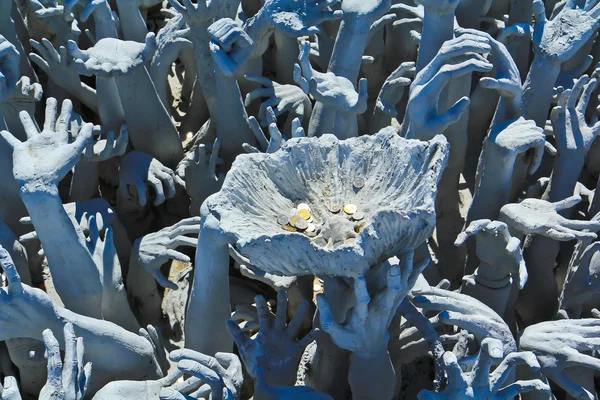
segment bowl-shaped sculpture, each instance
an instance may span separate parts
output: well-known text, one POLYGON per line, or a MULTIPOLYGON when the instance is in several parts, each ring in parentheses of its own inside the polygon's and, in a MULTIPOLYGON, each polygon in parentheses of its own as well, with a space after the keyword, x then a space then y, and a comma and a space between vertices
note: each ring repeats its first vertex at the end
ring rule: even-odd
POLYGON ((445 138, 439 135, 428 142, 404 139, 391 128, 387 128, 372 136, 362 136, 341 141, 331 134, 316 138, 299 138, 290 140, 277 152, 270 154, 251 154, 238 156, 223 184, 221 191, 207 199, 208 210, 220 221, 220 229, 235 241, 235 248, 255 266, 267 272, 283 275, 355 276, 405 249, 418 247, 432 234, 435 224, 435 201, 438 181, 446 165, 449 148, 445 138))

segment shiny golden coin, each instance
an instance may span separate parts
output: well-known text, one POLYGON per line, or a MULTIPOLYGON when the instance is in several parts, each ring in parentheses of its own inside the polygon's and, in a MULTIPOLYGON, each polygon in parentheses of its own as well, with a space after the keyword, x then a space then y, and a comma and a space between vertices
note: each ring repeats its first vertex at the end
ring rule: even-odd
POLYGON ((311 217, 311 214, 309 210, 305 209, 299 209, 297 213, 298 216, 307 220, 311 217))
POLYGON ((345 240, 345 244, 351 244, 355 242, 355 239, 353 238, 349 238, 345 240))
POLYGON ((277 219, 278 224, 280 225, 284 225, 288 224, 289 218, 286 216, 279 216, 277 219))
POLYGON ((308 223, 305 218, 299 217, 298 217, 294 223, 294 226, 299 230, 303 231, 307 229, 308 227, 308 223))
POLYGON ((282 225, 282 229, 284 229, 284 230, 292 232, 296 232, 296 228, 295 228, 292 226, 285 224, 287 225, 282 225))
POLYGON ((361 189, 365 184, 365 182, 363 178, 358 177, 354 179, 353 183, 353 187, 357 189, 361 189))
POLYGON ((344 205, 343 209, 346 214, 351 215, 352 215, 357 212, 357 206, 349 203, 349 204, 344 205))
POLYGON ((306 210, 310 213, 311 210, 308 204, 304 203, 299 203, 296 208, 297 208, 298 212, 300 210, 306 210))
POLYGON ((309 223, 307 228, 306 231, 309 232, 314 232, 316 229, 316 225, 312 223, 309 223))
POLYGON ((353 215, 352 213, 352 219, 356 221, 359 221, 365 218, 365 216, 364 212, 360 211, 356 211, 353 215))
POLYGON ((299 217, 300 216, 295 215, 289 218, 289 223, 291 226, 295 226, 295 223, 299 217))

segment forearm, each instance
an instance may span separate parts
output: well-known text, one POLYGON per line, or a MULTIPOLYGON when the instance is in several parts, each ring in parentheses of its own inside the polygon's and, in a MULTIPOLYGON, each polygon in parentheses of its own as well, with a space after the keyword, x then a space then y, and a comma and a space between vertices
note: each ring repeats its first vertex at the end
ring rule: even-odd
POLYGON ((69 88, 65 88, 65 89, 87 107, 97 114, 99 114, 98 105, 98 101, 97 97, 96 90, 92 88, 84 83, 80 82, 79 85, 69 88))
POLYGON ((344 16, 339 29, 334 46, 329 65, 328 71, 346 78, 356 85, 362 62, 362 57, 368 43, 370 27, 368 22, 350 15, 349 17, 344 16))
POLYGON ((69 322, 73 324, 76 336, 82 338, 85 346, 85 359, 93 364, 94 372, 92 379, 93 385, 97 389, 107 383, 107 379, 112 380, 116 378, 137 380, 161 378, 160 368, 154 356, 154 351, 151 343, 143 337, 128 331, 111 322, 83 316, 62 308, 57 308, 57 324, 51 328, 59 343, 64 343, 63 332, 63 325, 69 322))
POLYGON ((71 181, 71 184, 69 196, 69 202, 83 201, 95 198, 98 192, 99 174, 99 165, 95 162, 88 162, 81 159, 74 169, 71 181))
POLYGON ((125 40, 129 40, 141 43, 145 43, 145 37, 148 32, 146 24, 137 4, 137 1, 133 0, 119 0, 117 3, 117 7, 119 12, 122 32, 125 40))
POLYGON ((523 94, 522 105, 524 118, 534 120, 539 127, 544 127, 547 119, 552 100, 554 84, 560 72, 561 65, 545 58, 542 55, 536 54, 523 88, 523 94))
POLYGON ((266 15, 264 8, 261 8, 255 15, 244 23, 243 29, 250 37, 254 43, 253 46, 253 50, 250 56, 251 59, 261 57, 268 47, 269 43, 269 39, 273 31, 271 24, 266 15))
POLYGON ((95 35, 96 41, 105 38, 118 38, 116 22, 114 19, 108 2, 102 2, 95 10, 93 14, 95 26, 95 35))
POLYGON ((186 312, 185 325, 185 347, 211 356, 218 352, 231 352, 233 348, 233 340, 227 331, 225 321, 230 318, 229 277, 229 254, 227 241, 216 232, 209 232, 213 229, 207 229, 203 219, 203 227, 200 231, 195 259, 194 278, 186 312))
POLYGON ((154 277, 142 268, 137 261, 137 254, 132 253, 130 257, 129 266, 127 277, 127 293, 131 303, 136 308, 133 310, 137 315, 142 326, 147 326, 149 323, 154 325, 159 323, 161 319, 161 298, 156 285, 154 277))
POLYGON ((471 205, 468 212, 467 221, 467 225, 472 221, 480 219, 489 219, 493 220, 497 219, 502 206, 508 203, 513 171, 514 160, 505 158, 493 153, 489 149, 485 149, 486 144, 484 142, 484 149, 480 157, 477 174, 477 179, 475 191, 471 205))
POLYGON ((164 106, 160 100, 150 77, 144 66, 140 66, 126 74, 115 78, 119 94, 125 115, 125 119, 130 133, 130 139, 135 149, 143 151, 153 156, 166 166, 173 167, 183 158, 183 151, 178 132, 164 106))
POLYGON ((217 125, 217 134, 221 141, 221 148, 220 153, 229 165, 234 160, 237 155, 243 152, 242 145, 244 143, 255 144, 255 138, 251 130, 239 87, 235 77, 226 77, 217 70, 215 73, 218 97, 217 98, 217 115, 211 114, 211 118, 215 118, 217 125))
POLYGON ((45 253, 56 290, 66 307, 75 312, 97 318, 101 317, 100 308, 102 289, 99 272, 86 246, 86 240, 80 228, 74 225, 64 209, 55 184, 46 185, 42 183, 37 188, 32 181, 28 187, 21 187, 21 196, 27 208, 45 253))
POLYGON ((437 15, 434 13, 425 11, 425 17, 423 23, 423 29, 418 53, 417 64, 417 72, 421 71, 424 67, 430 63, 436 55, 444 42, 453 38, 454 22, 454 15, 450 14, 442 16, 437 15))
POLYGON ((211 116, 216 116, 218 112, 217 105, 217 92, 215 78, 215 66, 209 48, 210 36, 207 31, 209 24, 204 24, 194 25, 190 27, 191 31, 190 38, 193 44, 194 52, 196 63, 197 79, 205 99, 211 116))
POLYGON ((551 202, 560 201, 574 195, 575 188, 584 165, 585 155, 581 153, 579 154, 574 153, 563 155, 559 153, 556 158, 548 186, 542 198, 551 202))
POLYGON ((506 309, 512 288, 510 276, 499 277, 493 274, 493 269, 488 266, 480 266, 473 275, 467 275, 463 277, 460 289, 460 293, 468 295, 482 302, 495 311, 499 316, 503 317, 506 309))
POLYGON ((368 358, 360 356, 354 352, 351 357, 350 368, 348 378, 352 392, 352 398, 358 400, 371 400, 389 399, 393 398, 394 390, 396 379, 394 368, 387 349, 384 349, 378 354, 368 358))
POLYGON ((149 74, 156 89, 158 95, 167 112, 170 114, 169 95, 168 77, 169 69, 170 65, 163 63, 159 60, 156 62, 153 61, 149 70, 149 74))

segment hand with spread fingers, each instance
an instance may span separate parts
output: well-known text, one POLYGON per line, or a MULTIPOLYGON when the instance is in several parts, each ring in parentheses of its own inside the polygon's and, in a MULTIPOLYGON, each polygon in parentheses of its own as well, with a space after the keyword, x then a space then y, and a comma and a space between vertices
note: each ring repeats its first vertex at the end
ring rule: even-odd
POLYGON ((352 82, 348 79, 342 76, 338 76, 331 72, 322 73, 314 70, 309 61, 310 49, 310 43, 305 40, 301 40, 300 47, 299 64, 294 64, 294 80, 302 89, 304 93, 309 94, 324 105, 349 114, 358 115, 364 113, 367 108, 367 82, 365 78, 360 79, 357 92, 352 82))
POLYGON ((221 142, 218 137, 212 146, 198 145, 194 150, 187 153, 177 167, 176 172, 179 179, 184 181, 186 191, 191 200, 190 209, 190 214, 195 216, 200 215, 200 207, 205 200, 211 195, 219 191, 223 183, 225 177, 225 173, 217 173, 217 166, 219 162, 219 153, 221 142))
POLYGON ((596 232, 600 230, 600 221, 589 221, 568 219, 561 216, 558 212, 575 206, 581 201, 581 197, 577 196, 573 196, 560 201, 552 203, 544 200, 536 199, 526 199, 519 203, 513 204, 507 204, 500 209, 500 220, 506 223, 511 227, 526 235, 531 234, 541 235, 559 241, 567 241, 575 239, 596 238, 596 232))
POLYGON ((173 350, 168 357, 177 363, 177 368, 184 373, 192 376, 185 381, 160 391, 160 400, 184 400, 190 398, 209 398, 215 400, 236 400, 240 399, 243 380, 242 366, 238 357, 234 354, 221 352, 217 352, 214 357, 210 356, 189 349, 173 350), (189 393, 189 398, 183 394, 189 393))
POLYGON ((448 380, 446 387, 440 393, 429 390, 424 390, 418 393, 418 400, 474 400, 485 399, 494 400, 511 399, 520 394, 532 391, 550 392, 550 386, 546 383, 539 379, 510 382, 510 377, 514 372, 516 367, 520 365, 527 365, 532 371, 540 371, 540 366, 534 354, 530 352, 513 352, 505 355, 501 341, 487 337, 482 343, 474 365, 471 371, 463 371, 454 353, 449 351, 443 354, 443 362, 448 380), (490 373, 491 368, 494 363, 499 363, 495 370, 490 373))
POLYGON ((436 319, 447 325, 454 325, 473 334, 480 344, 486 338, 492 338, 500 341, 505 354, 516 351, 516 345, 515 340, 506 322, 493 310, 481 302, 468 295, 432 287, 428 289, 412 292, 415 296, 413 302, 416 307, 431 311, 440 311, 436 319))
POLYGON ((296 380, 296 372, 303 352, 307 345, 313 341, 319 332, 316 328, 299 340, 297 338, 305 314, 309 307, 306 301, 301 304, 291 321, 287 324, 287 295, 285 291, 279 291, 277 298, 277 306, 276 315, 272 314, 263 296, 256 296, 255 300, 258 311, 260 330, 253 338, 248 337, 233 319, 227 320, 227 328, 234 340, 240 352, 241 357, 248 372, 253 378, 257 378, 257 369, 263 368, 267 383, 276 386, 292 386, 296 380))
POLYGON ((48 376, 46 384, 42 389, 39 395, 39 399, 44 400, 83 400, 86 393, 92 372, 92 363, 89 362, 84 364, 84 346, 83 339, 75 336, 73 325, 67 322, 64 327, 65 354, 63 363, 61 357, 60 346, 52 331, 48 328, 42 333, 44 344, 46 348, 46 356, 48 360, 48 376))
POLYGON ((142 207, 146 206, 149 197, 154 196, 153 204, 157 206, 176 195, 178 185, 183 187, 185 183, 171 169, 163 165, 160 161, 141 151, 132 151, 122 158, 119 171, 119 191, 123 198, 129 198, 134 200, 142 207), (153 188, 151 193, 149 188, 153 188))
POLYGON ((75 41, 69 41, 68 46, 68 52, 74 58, 77 71, 80 75, 90 76, 94 75, 102 77, 111 77, 126 74, 140 66, 144 65, 151 60, 157 48, 155 33, 147 33, 145 44, 129 41, 125 41, 112 38, 104 38, 100 40, 92 47, 86 50, 81 50, 75 41))
POLYGON ((3 139, 13 151, 13 173, 16 180, 21 186, 34 185, 41 183, 47 185, 56 185, 75 165, 79 160, 93 133, 93 125, 89 123, 84 124, 73 142, 70 142, 70 136, 69 132, 72 109, 72 104, 70 100, 65 100, 62 105, 61 113, 57 116, 57 101, 53 98, 49 98, 46 103, 46 115, 42 131, 39 131, 36 124, 28 113, 23 111, 19 114, 28 140, 23 143, 7 131, 0 132, 3 139))
POLYGON ((523 257, 521 246, 521 241, 517 238, 511 236, 508 227, 505 223, 499 221, 481 220, 476 220, 471 223, 464 232, 459 235, 455 242, 455 246, 459 246, 465 243, 469 237, 475 236, 476 240, 476 253, 481 263, 478 268, 478 272, 489 279, 500 279, 511 276, 519 281, 519 288, 523 288, 528 278, 527 271, 523 257))
POLYGON ((177 247, 184 246, 197 247, 197 239, 185 235, 198 235, 200 228, 200 217, 192 217, 184 219, 172 226, 164 228, 158 232, 150 233, 135 241, 132 250, 132 255, 143 268, 149 273, 153 275, 156 280, 161 286, 172 289, 178 289, 177 285, 163 276, 160 271, 161 266, 170 259, 177 260, 183 262, 191 262, 190 258, 186 255, 175 250, 177 247))
POLYGON ((551 114, 552 125, 555 138, 556 148, 560 156, 570 157, 573 156, 583 159, 591 147, 600 132, 600 123, 595 115, 591 124, 586 121, 586 110, 591 99, 592 95, 598 86, 598 82, 596 78, 590 79, 586 74, 575 82, 573 89, 568 89, 563 91, 559 98, 558 105, 552 109, 551 114))
POLYGON ((488 72, 493 69, 493 65, 481 55, 491 51, 490 40, 484 37, 465 34, 445 42, 430 63, 418 72, 411 86, 409 98, 403 130, 405 129, 407 137, 428 140, 443 132, 451 125, 458 121, 471 102, 468 97, 461 98, 445 112, 441 112, 439 108, 440 95, 452 79, 475 72, 488 72))
POLYGON ((568 370, 579 368, 585 370, 589 369, 596 371, 600 370, 600 360, 594 356, 599 348, 600 320, 595 318, 583 319, 567 319, 543 322, 527 327, 520 335, 520 340, 519 344, 520 350, 533 352, 539 361, 542 373, 556 384, 566 391, 566 393, 576 399, 592 400, 597 396, 570 378, 568 370))
POLYGON ((245 78, 262 85, 263 87, 254 90, 246 95, 245 103, 246 108, 256 99, 261 98, 269 98, 260 104, 258 119, 262 122, 262 126, 267 126, 270 122, 266 120, 267 115, 266 111, 268 107, 271 107, 276 118, 287 112, 289 121, 295 118, 302 120, 311 115, 312 106, 308 97, 299 86, 287 84, 280 84, 265 77, 254 75, 246 75, 245 78))
POLYGON ((532 40, 535 51, 543 55, 552 62, 559 63, 565 62, 574 56, 577 52, 593 35, 600 26, 600 4, 595 0, 587 0, 583 2, 575 0, 567 0, 564 6, 551 20, 547 20, 543 0, 533 0, 533 11, 535 18, 534 31, 532 40), (565 34, 566 30, 570 34, 565 34))
POLYGON ((318 25, 326 21, 331 21, 339 19, 345 14, 340 10, 334 10, 331 8, 337 5, 338 0, 303 0, 299 1, 289 0, 268 0, 260 11, 261 15, 268 19, 274 28, 276 30, 288 36, 297 37, 313 34, 319 30, 318 25))
POLYGON ((356 298, 356 304, 352 310, 346 324, 342 325, 335 321, 326 292, 317 296, 322 329, 331 336, 334 342, 341 348, 347 349, 364 358, 370 358, 380 353, 384 348, 387 352, 387 347, 390 336, 388 330, 392 319, 396 314, 398 307, 414 284, 419 275, 428 263, 429 258, 414 266, 414 251, 408 250, 402 256, 400 260, 395 258, 386 261, 387 273, 386 279, 387 283, 386 287, 372 299, 367 289, 367 284, 364 276, 359 276, 354 279, 354 294, 356 298))

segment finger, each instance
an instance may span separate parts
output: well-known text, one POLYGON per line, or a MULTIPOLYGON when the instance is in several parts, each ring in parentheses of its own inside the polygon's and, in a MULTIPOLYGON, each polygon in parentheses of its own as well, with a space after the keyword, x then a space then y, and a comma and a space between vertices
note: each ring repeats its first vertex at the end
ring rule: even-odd
POLYGON ((44 46, 39 42, 32 39, 30 39, 29 42, 32 47, 36 50, 46 63, 52 59, 48 53, 48 51, 45 46, 44 46))
POLYGON ((275 83, 275 82, 265 77, 259 75, 254 75, 248 74, 243 76, 248 80, 255 82, 267 87, 273 87, 275 83))
POLYGON ((274 89, 270 88, 258 88, 247 94, 244 103, 247 108, 255 99, 263 97, 271 97, 275 95, 274 89))
POLYGON ((8 285, 8 293, 12 296, 19 296, 23 293, 23 289, 20 276, 12 259, 12 258, 7 250, 0 245, 0 266, 2 266, 8 285))
POLYGON ((281 331, 285 328, 285 325, 287 321, 287 304, 288 300, 287 293, 283 290, 279 290, 277 297, 277 305, 275 321, 274 326, 275 329, 281 331))
POLYGON ((69 54, 77 60, 81 60, 84 62, 88 60, 89 58, 89 54, 87 50, 81 50, 78 46, 76 42, 72 40, 69 40, 67 44, 67 50, 69 54))
POLYGON ((319 328, 313 328, 308 334, 298 341, 297 345, 296 346, 297 348, 303 351, 310 343, 312 343, 321 332, 319 328))
POLYGON ((163 187, 162 182, 154 176, 149 174, 148 178, 148 182, 150 186, 154 189, 155 194, 155 198, 154 205, 159 205, 165 202, 165 195, 163 187))
POLYGON ((309 308, 309 303, 305 299, 298 307, 292 319, 288 325, 287 330, 287 335, 291 338, 295 339, 299 332, 305 315, 309 308))
POLYGON ((209 171, 211 171, 211 173, 216 174, 217 162, 218 164, 219 157, 218 157, 221 145, 221 139, 217 137, 214 142, 209 161, 209 171))
POLYGON ((585 229, 589 230, 593 232, 596 232, 600 230, 600 221, 594 221, 574 220, 563 218, 561 221, 561 225, 567 228, 572 229, 580 230, 585 229))
POLYGON ((267 139, 258 122, 252 115, 248 120, 249 123, 253 133, 257 140, 263 151, 267 149, 269 144, 267 139))
POLYGON ((176 260, 181 262, 188 263, 192 260, 186 255, 175 250, 171 249, 167 249, 164 254, 170 259, 176 260))
POLYGON ((571 208, 578 204, 581 200, 581 196, 572 196, 557 202, 552 203, 556 211, 559 211, 571 208))
POLYGON ((197 239, 184 236, 178 236, 174 239, 171 239, 169 243, 168 247, 172 249, 182 246, 186 246, 195 247, 197 246, 197 239))
POLYGON ((229 318, 226 322, 226 326, 228 331, 232 337, 236 345, 240 350, 241 353, 248 351, 252 344, 252 340, 247 336, 237 324, 236 322, 229 318))
POLYGON ((163 287, 166 288, 173 290, 178 290, 179 286, 175 283, 166 278, 161 274, 160 270, 153 270, 151 271, 150 271, 152 275, 158 284, 163 287))
POLYGON ((44 73, 49 74, 50 72, 50 67, 47 61, 46 61, 36 53, 29 53, 29 57, 31 61, 39 67, 44 73))
POLYGON ((213 393, 222 393, 223 382, 218 373, 207 367, 197 362, 192 361, 184 359, 178 363, 177 368, 191 375, 203 380, 209 384, 213 393))
POLYGON ((572 92, 567 102, 567 109, 575 109, 578 101, 583 91, 584 87, 589 81, 590 78, 586 75, 583 75, 575 84, 572 90, 572 92))
POLYGON ((272 315, 270 311, 267 303, 264 297, 258 294, 255 298, 256 307, 258 312, 260 326, 261 330, 266 330, 270 328, 272 324, 271 325, 272 319, 272 315))
POLYGON ((590 100, 593 93, 596 89, 598 85, 598 81, 595 77, 589 81, 585 87, 582 95, 577 106, 577 112, 581 114, 581 115, 585 115, 586 110, 590 100))
POLYGON ((443 354, 443 361, 448 378, 448 385, 455 389, 468 387, 468 385, 464 377, 461 369, 455 354, 449 351, 448 351, 443 354))
POLYGON ((534 380, 520 380, 505 387, 498 391, 495 396, 499 399, 514 399, 517 395, 533 391, 540 392, 550 392, 551 390, 550 386, 538 379, 534 380))
POLYGON ((39 133, 37 126, 27 111, 23 110, 19 113, 19 117, 22 125, 26 134, 27 139, 31 138, 39 133))
POLYGON ((61 112, 56 125, 56 132, 67 132, 70 122, 73 110, 73 106, 71 100, 65 99, 62 104, 61 108, 61 112))
POLYGON ((470 104, 470 99, 465 96, 459 100, 447 111, 443 114, 435 118, 431 122, 431 127, 437 132, 442 132, 446 130, 449 126, 459 121, 463 114, 470 104))
MULTIPOLYGON (((159 395, 159 399, 162 400, 193 400, 197 398, 193 397, 183 394, 176 390, 168 387, 164 388, 161 388, 159 395)), ((176 3, 176 1, 174 0, 169 0, 170 3, 176 3)))
MULTIPOLYGON (((91 123, 85 123, 81 128, 77 137, 71 145, 75 150, 75 154, 79 155, 83 153, 84 148, 86 147, 87 143, 92 140, 94 132, 94 125, 91 123)), ((69 164, 68 168, 70 169, 73 166, 69 164)))
POLYGON ((67 323, 64 327, 65 353, 62 377, 62 382, 66 392, 69 393, 78 393, 78 378, 79 368, 77 356, 77 340, 72 323, 67 323))
POLYGON ((356 299, 355 312, 359 319, 363 321, 367 320, 369 313, 369 304, 371 300, 368 292, 367 287, 366 281, 363 275, 358 275, 354 280, 354 291, 356 299))
POLYGON ((330 335, 336 344, 341 343, 350 343, 351 338, 351 334, 335 320, 328 302, 325 296, 320 293, 317 297, 317 301, 322 329, 330 335))
POLYGON ((492 221, 488 219, 482 219, 480 220, 472 221, 464 232, 461 232, 454 243, 455 246, 461 246, 469 237, 474 235, 481 231, 485 227, 492 221))
POLYGON ((48 39, 44 38, 42 38, 42 43, 45 48, 46 49, 51 61, 55 63, 59 63, 60 61, 58 52, 57 52, 52 44, 48 39))
POLYGON ((187 349, 181 349, 173 351, 169 354, 169 358, 173 361, 177 361, 190 360, 198 363, 214 371, 222 376, 226 376, 226 370, 219 363, 215 358, 199 352, 187 349))
POLYGON ((47 365, 47 383, 56 388, 62 388, 62 363, 60 355, 60 348, 58 342, 50 329, 45 329, 42 334, 44 344, 46 349, 47 365))
POLYGON ((11 150, 23 143, 22 142, 16 138, 9 132, 5 130, 1 131, 0 130, 0 135, 4 141, 10 148, 11 150))

